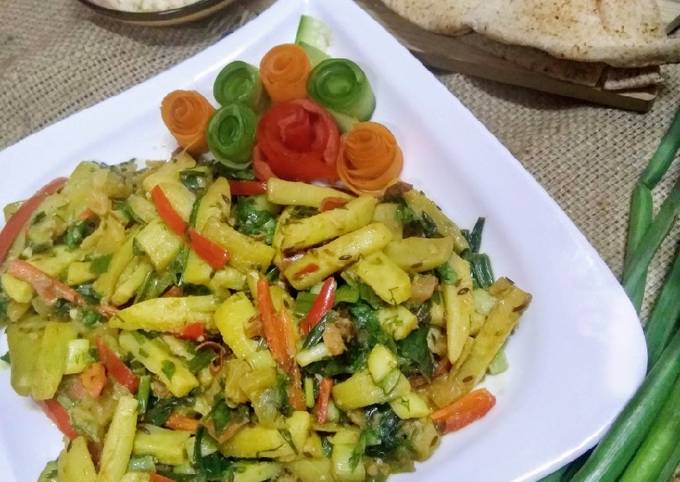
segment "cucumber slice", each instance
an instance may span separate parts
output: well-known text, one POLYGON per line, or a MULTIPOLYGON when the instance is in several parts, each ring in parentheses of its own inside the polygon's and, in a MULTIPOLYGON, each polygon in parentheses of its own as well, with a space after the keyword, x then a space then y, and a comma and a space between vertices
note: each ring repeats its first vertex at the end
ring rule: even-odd
POLYGON ((326 109, 331 115, 333 117, 341 132, 341 133, 345 133, 349 132, 352 128, 359 120, 355 118, 345 114, 336 111, 331 109, 326 109))
POLYGON ((331 40, 331 30, 325 23, 318 19, 307 15, 302 15, 300 19, 296 36, 295 43, 299 45, 306 44, 324 53, 329 48, 331 40))
POLYGON ((297 44, 303 48, 310 62, 312 68, 313 68, 324 60, 328 59, 329 57, 326 53, 319 49, 303 41, 302 41, 297 44))

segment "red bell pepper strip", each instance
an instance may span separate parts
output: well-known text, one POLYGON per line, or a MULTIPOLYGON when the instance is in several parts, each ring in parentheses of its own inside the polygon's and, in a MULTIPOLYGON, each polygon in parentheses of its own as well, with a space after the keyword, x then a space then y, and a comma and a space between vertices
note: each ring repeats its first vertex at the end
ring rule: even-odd
POLYGON ((221 269, 226 265, 230 258, 229 252, 216 243, 205 237, 193 229, 189 229, 189 236, 192 249, 215 270, 221 269))
POLYGON ((197 340, 205 336, 205 324, 201 322, 195 322, 187 325, 182 329, 179 336, 184 339, 191 340, 197 340))
POLYGON ((315 299, 309 312, 305 318, 300 324, 300 328, 303 336, 306 336, 321 320, 326 313, 333 307, 336 287, 336 283, 334 277, 328 277, 323 284, 320 293, 315 299))
POLYGON ((295 278, 301 278, 308 274, 314 273, 315 272, 319 270, 321 268, 315 263, 309 263, 301 269, 295 274, 295 278))
POLYGON ((161 185, 156 185, 151 191, 151 196, 154 204, 161 218, 170 229, 175 233, 181 236, 185 233, 187 226, 184 221, 174 208, 160 186, 161 185))
POLYGON ((280 318, 275 315, 269 285, 266 279, 260 278, 257 284, 257 305, 262 323, 265 338, 274 359, 286 372, 290 366, 290 358, 287 351, 285 336, 280 318))
POLYGON ((231 195, 239 196, 243 195, 244 196, 257 195, 266 193, 267 189, 267 183, 260 181, 240 181, 230 180, 229 183, 230 187, 231 195))
POLYGON ((17 211, 12 216, 0 232, 0 264, 4 261, 10 249, 17 237, 33 215, 34 211, 38 208, 45 198, 59 190, 66 182, 68 178, 57 178, 41 188, 30 198, 23 202, 17 211))
POLYGON ((150 473, 150 478, 151 482, 177 482, 174 480, 156 473, 152 473, 151 475, 150 473))
POLYGON ((468 393, 450 405, 434 412, 431 417, 433 421, 439 429, 441 433, 447 433, 458 430, 483 417, 494 407, 496 400, 494 396, 486 389, 478 389, 468 393))
POLYGON ((101 337, 96 339, 96 344, 101 362, 105 365, 108 373, 121 385, 127 388, 132 394, 136 393, 139 383, 139 379, 120 359, 106 344, 101 337))
POLYGON ((20 260, 14 260, 9 263, 8 273, 16 278, 29 283, 46 303, 51 305, 59 299, 64 299, 73 304, 82 305, 84 301, 80 294, 65 284, 40 270, 26 261, 20 260))
POLYGON ((327 197, 322 200, 320 208, 320 211, 326 211, 338 208, 344 206, 350 201, 347 199, 336 197, 327 197))
POLYGON ((62 405, 55 399, 47 400, 40 403, 47 416, 54 422, 57 427, 64 435, 70 439, 74 439, 79 435, 71 423, 69 415, 62 405))
POLYGON ((326 423, 327 419, 328 411, 328 407, 331 395, 331 391, 333 384, 333 380, 330 378, 323 378, 319 385, 319 394, 316 405, 316 412, 317 422, 321 424, 326 423))

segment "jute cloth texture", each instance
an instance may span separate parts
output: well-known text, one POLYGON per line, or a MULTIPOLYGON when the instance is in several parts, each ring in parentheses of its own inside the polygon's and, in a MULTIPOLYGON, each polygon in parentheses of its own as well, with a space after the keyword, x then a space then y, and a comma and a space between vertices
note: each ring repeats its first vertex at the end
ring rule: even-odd
MULTIPOLYGON (((160 29, 121 24, 98 16, 74 0, 0 0, 0 148, 8 146, 31 133, 147 79, 210 45, 251 19, 270 4, 272 0, 240 0, 213 18, 186 26, 160 29)), ((621 273, 630 194, 634 183, 670 122, 680 100, 680 68, 674 66, 663 69, 668 81, 651 112, 645 115, 588 105, 576 101, 454 74, 438 72, 438 77, 515 155, 567 212, 617 275, 621 273)), ((648 292, 642 318, 646 318, 650 303, 661 285, 680 236, 680 227, 676 226, 651 265, 648 292)), ((656 208, 680 173, 680 162, 675 164, 655 193, 656 208)))

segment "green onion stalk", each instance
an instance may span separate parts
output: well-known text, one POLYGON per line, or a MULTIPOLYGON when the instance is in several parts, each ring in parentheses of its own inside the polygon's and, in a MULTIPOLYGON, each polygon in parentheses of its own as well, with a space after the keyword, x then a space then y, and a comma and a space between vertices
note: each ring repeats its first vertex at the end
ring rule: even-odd
POLYGON ((640 388, 627 405, 583 466, 572 478, 572 482, 614 482, 619 478, 649 432, 657 416, 668 399, 680 374, 680 331, 676 331, 672 339, 650 371, 640 388))
POLYGON ((651 315, 645 327, 645 331, 648 353, 649 367, 653 366, 660 356, 664 348, 670 339, 674 330, 680 320, 680 248, 675 252, 675 257, 670 271, 652 310, 651 315))
POLYGON ((259 71, 257 68, 243 61, 234 61, 225 66, 218 75, 213 86, 213 93, 216 100, 223 106, 235 103, 241 103, 246 105, 256 112, 262 112, 266 107, 268 100, 260 78, 259 71))
POLYGON ((680 438, 680 378, 677 378, 670 396, 659 413, 647 436, 622 476, 619 482, 655 482, 663 471, 666 461, 671 457, 680 438))
POLYGON ((257 124, 257 117, 251 108, 243 104, 233 103, 222 107, 214 113, 208 125, 207 140, 210 150, 218 161, 229 168, 240 170, 249 167, 250 163, 252 150, 255 142, 255 135, 257 124))
POLYGON ((351 60, 339 58, 330 58, 319 63, 312 71, 308 80, 307 89, 310 96, 330 111, 334 115, 338 114, 342 116, 361 121, 365 121, 370 119, 375 108, 375 98, 369 82, 363 70, 351 60))
POLYGON ((650 225, 647 231, 640 240, 631 257, 628 265, 624 268, 623 281, 623 285, 631 300, 639 290, 644 291, 645 276, 649 265, 655 253, 673 225, 677 216, 680 212, 680 181, 678 181, 662 205, 657 215, 650 225))
MULTIPOLYGON (((624 271, 630 264, 631 258, 641 239, 647 231, 652 221, 653 211, 653 203, 651 190, 644 184, 638 182, 633 191, 631 198, 629 221, 629 225, 624 264, 624 271)), ((642 276, 641 282, 636 286, 636 290, 629 296, 638 313, 642 303, 647 273, 646 269, 642 276)))

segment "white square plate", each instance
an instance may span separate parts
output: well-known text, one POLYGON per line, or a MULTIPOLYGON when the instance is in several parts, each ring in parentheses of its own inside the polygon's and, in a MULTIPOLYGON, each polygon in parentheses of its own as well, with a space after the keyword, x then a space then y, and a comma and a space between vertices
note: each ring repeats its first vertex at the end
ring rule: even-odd
MULTIPOLYGON (((431 459, 417 467, 417 473, 400 475, 392 480, 465 481, 534 481, 593 446, 640 384, 646 370, 646 352, 642 331, 634 310, 611 272, 567 216, 511 155, 407 50, 350 0, 281 0, 249 24, 192 58, 146 82, 29 137, 0 153, 1 177, 0 204, 27 197, 51 178, 68 174, 79 161, 87 158, 114 164, 131 158, 165 160, 176 145, 161 122, 159 108, 163 95, 176 88, 194 88, 211 98, 212 84, 217 72, 228 62, 239 58, 255 64, 272 45, 293 41, 301 12, 320 17, 332 27, 334 36, 331 54, 355 59, 365 68, 378 99, 374 119, 386 123, 394 132, 405 153, 404 179, 425 190, 459 224, 470 227, 479 214, 487 218, 483 249, 492 256, 496 274, 508 275, 535 297, 508 347, 509 372, 486 380, 499 403, 483 420, 445 438, 431 459)), ((59 433, 31 402, 14 394, 9 385, 9 369, 0 372, 0 477, 4 482, 35 481, 45 462, 56 457, 62 445, 59 433)))

